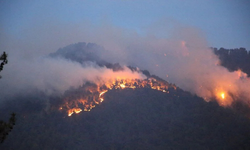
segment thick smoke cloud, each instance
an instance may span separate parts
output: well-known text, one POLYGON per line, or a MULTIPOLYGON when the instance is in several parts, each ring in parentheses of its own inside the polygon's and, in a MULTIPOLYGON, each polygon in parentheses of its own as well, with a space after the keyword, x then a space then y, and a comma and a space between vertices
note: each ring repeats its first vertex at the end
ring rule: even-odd
MULTIPOLYGON (((244 95, 249 92, 247 85, 249 85, 249 79, 245 79, 239 78, 238 73, 229 71, 219 65, 219 60, 208 47, 210 47, 206 40, 206 36, 200 30, 193 27, 185 27, 179 24, 168 22, 164 24, 172 24, 172 28, 163 29, 159 30, 163 36, 157 37, 152 33, 152 29, 157 30, 154 26, 145 29, 145 33, 142 35, 134 31, 113 26, 106 22, 99 26, 95 26, 85 22, 76 24, 66 25, 59 25, 55 21, 46 22, 41 25, 37 24, 22 31, 24 31, 19 38, 13 38, 11 35, 1 36, 1 39, 6 40, 1 45, 9 54, 9 61, 2 73, 3 79, 0 80, 1 84, 1 89, 6 89, 1 92, 13 93, 12 92, 26 89, 22 87, 30 87, 35 86, 44 91, 63 91, 72 86, 77 86, 83 83, 87 79, 104 75, 111 70, 93 67, 84 68, 79 64, 60 59, 53 59, 41 58, 41 56, 46 55, 61 47, 82 41, 95 43, 104 47, 106 51, 98 53, 97 55, 108 62, 114 63, 118 62, 123 65, 131 65, 142 69, 146 69, 166 80, 186 90, 203 97, 208 100, 214 97, 220 98, 219 94, 225 91, 227 101, 219 101, 223 106, 231 103, 233 97, 228 97, 230 93, 235 96, 244 95)), ((132 73, 127 70, 129 76, 133 77, 132 73)), ((135 77, 141 78, 140 74, 135 77)))
POLYGON ((133 72, 125 66, 123 70, 114 72, 113 70, 105 67, 100 67, 92 62, 87 62, 86 64, 82 64, 61 58, 44 57, 40 57, 35 59, 29 60, 31 59, 25 60, 19 59, 17 55, 14 59, 12 54, 12 56, 9 63, 2 74, 5 77, 0 80, 0 87, 1 89, 0 94, 3 99, 18 94, 31 94, 36 90, 44 92, 49 95, 53 94, 60 95, 65 91, 72 87, 76 88, 82 85, 87 82, 99 83, 106 82, 117 79, 143 79, 146 77, 142 74, 137 72, 133 72))
POLYGON ((221 66, 218 58, 209 47, 206 41, 205 35, 197 29, 189 27, 174 28, 174 30, 169 38, 158 38, 151 36, 140 38, 142 37, 132 37, 133 40, 120 47, 122 53, 118 53, 115 49, 109 53, 117 53, 116 58, 123 60, 128 64, 136 65, 140 68, 147 69, 151 72, 171 82, 176 84, 183 89, 189 91, 202 97, 206 100, 217 99, 220 105, 227 106, 231 104, 235 100, 242 99, 240 100, 249 104, 250 98, 247 93, 249 93, 250 91, 247 85, 249 85, 250 81, 247 77, 246 74, 240 71, 230 72, 225 68, 221 66))
POLYGON ((209 47, 204 34, 200 30, 190 27, 175 27, 168 38, 158 38, 152 35, 141 37, 137 35, 131 36, 125 35, 117 39, 117 35, 107 39, 113 39, 113 41, 105 41, 101 44, 111 53, 100 54, 105 58, 116 62, 121 62, 128 65, 134 65, 143 69, 147 69, 152 73, 158 75, 172 83, 176 84, 183 89, 191 92, 208 100, 216 98, 220 104, 225 106, 231 104, 233 100, 240 99, 249 104, 250 97, 246 94, 250 92, 248 87, 250 80, 244 75, 239 77, 239 73, 244 74, 240 71, 230 72, 225 68, 219 65, 220 63, 217 57, 209 47), (224 94, 225 99, 222 98, 222 94, 224 94))

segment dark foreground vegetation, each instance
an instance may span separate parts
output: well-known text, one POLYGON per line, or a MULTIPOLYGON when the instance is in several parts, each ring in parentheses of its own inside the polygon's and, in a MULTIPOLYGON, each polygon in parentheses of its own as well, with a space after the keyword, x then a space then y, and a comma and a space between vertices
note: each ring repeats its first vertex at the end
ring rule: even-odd
MULTIPOLYGON (((0 143, 3 143, 9 133, 13 128, 13 127, 15 124, 15 113, 12 113, 10 119, 9 117, 9 121, 7 122, 2 121, 4 120, 0 120, 0 143)), ((0 73, 3 69, 5 64, 6 65, 8 62, 6 51, 5 53, 4 51, 2 55, 1 53, 0 60, 0 73)), ((1 74, 0 77, 1 79, 1 74)))

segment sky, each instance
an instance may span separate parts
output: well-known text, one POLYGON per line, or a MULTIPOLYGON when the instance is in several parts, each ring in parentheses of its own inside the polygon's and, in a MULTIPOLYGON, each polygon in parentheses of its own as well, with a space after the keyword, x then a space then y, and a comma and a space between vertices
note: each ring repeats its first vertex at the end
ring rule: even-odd
MULTIPOLYGON (((7 50, 10 44, 6 44, 6 39, 15 39, 21 43, 24 41, 32 43, 40 42, 41 44, 36 47, 33 43, 33 49, 47 45, 38 51, 49 52, 43 49, 55 50, 60 47, 73 43, 80 42, 87 39, 80 36, 85 33, 78 30, 83 30, 89 27, 94 28, 91 30, 99 30, 92 27, 107 26, 122 29, 139 35, 140 36, 152 35, 165 38, 169 37, 173 28, 177 26, 187 26, 199 29, 205 35, 209 47, 215 47, 234 48, 245 47, 248 51, 250 48, 250 10, 248 9, 250 5, 250 1, 246 0, 188 0, 190 1, 182 0, 69 0, 45 0, 41 1, 37 0, 0 0, 0 38, 2 41, 0 47, 7 50), (55 40, 62 40, 56 45, 44 42, 46 39, 55 40), (53 39, 50 39, 52 35, 53 33, 53 39)), ((84 42, 93 42, 90 40, 84 42)))

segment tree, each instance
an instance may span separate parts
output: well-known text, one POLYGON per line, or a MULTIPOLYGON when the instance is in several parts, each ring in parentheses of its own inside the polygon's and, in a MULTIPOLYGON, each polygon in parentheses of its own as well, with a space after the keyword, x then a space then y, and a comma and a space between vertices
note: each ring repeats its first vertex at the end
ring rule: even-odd
MULTIPOLYGON (((7 56, 7 55, 4 51, 2 55, 1 54, 0 60, 2 60, 1 64, 0 65, 0 73, 3 69, 3 66, 8 63, 7 56)), ((0 77, 1 79, 1 75, 0 77)))
MULTIPOLYGON (((15 125, 15 113, 12 113, 8 123, 4 122, 5 121, 0 120, 0 143, 2 143, 6 138, 6 137, 11 130, 12 130, 14 125, 15 125)), ((0 65, 0 73, 3 69, 3 66, 8 63, 7 56, 7 55, 4 51, 0 58, 1 62, 2 61, 0 65)), ((0 77, 1 79, 1 75, 0 77)))
POLYGON ((0 120, 0 143, 4 143, 3 142, 6 138, 6 137, 11 130, 12 130, 14 125, 15 125, 15 119, 16 121, 15 115, 17 114, 13 113, 12 113, 8 123, 4 122, 5 121, 0 120))

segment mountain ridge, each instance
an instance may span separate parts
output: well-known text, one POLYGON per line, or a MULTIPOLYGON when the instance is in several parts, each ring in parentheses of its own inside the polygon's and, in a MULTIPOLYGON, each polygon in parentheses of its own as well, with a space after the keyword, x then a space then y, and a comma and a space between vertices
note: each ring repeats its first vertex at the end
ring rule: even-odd
MULTIPOLYGON (((64 96, 48 96, 42 92, 37 91, 30 95, 17 96, 14 100, 9 101, 0 107, 0 113, 5 115, 9 111, 16 111, 18 120, 15 127, 4 143, 0 145, 0 149, 103 149, 250 149, 250 120, 240 113, 230 108, 220 107, 215 101, 207 102, 201 98, 177 87, 176 89, 170 88, 168 93, 149 88, 137 88, 133 89, 129 88, 124 89, 120 88, 117 89, 113 88, 106 92, 103 96, 105 100, 90 111, 74 114, 69 118, 66 112, 58 110, 64 96)), ((68 59, 82 63, 82 62, 95 61, 101 67, 111 68, 114 72, 121 71, 123 67, 118 64, 113 64, 105 62, 90 52, 91 58, 87 59, 78 55, 69 54, 66 50, 59 49, 58 51, 65 53, 68 59)), ((144 70, 142 73, 148 77, 152 77, 161 82, 170 83, 144 70)), ((49 57, 64 57, 59 53, 52 53, 49 57)), ((73 93, 82 89, 79 87, 65 92, 73 93)), ((134 67, 130 67, 130 71, 139 71, 134 67)), ((82 44, 82 48, 88 48, 87 44, 82 44)), ((81 51, 76 47, 77 54, 81 51)), ((83 51, 79 54, 86 54, 83 51)))

